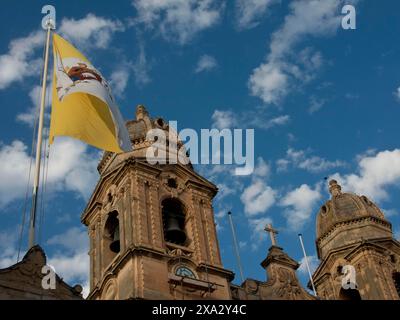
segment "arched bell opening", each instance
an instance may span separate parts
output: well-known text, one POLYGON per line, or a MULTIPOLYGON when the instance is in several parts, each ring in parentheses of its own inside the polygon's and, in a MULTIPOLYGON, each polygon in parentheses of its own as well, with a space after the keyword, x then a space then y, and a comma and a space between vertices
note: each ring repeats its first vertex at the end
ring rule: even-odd
POLYGON ((162 214, 164 230, 164 238, 166 242, 174 243, 180 245, 184 246, 187 241, 187 236, 185 230, 185 212, 183 204, 177 199, 173 198, 169 198, 162 201, 161 205, 162 209, 162 214))
POLYGON ((103 248, 105 265, 108 265, 112 260, 120 251, 120 233, 118 213, 117 211, 113 211, 108 214, 104 229, 104 244, 103 248))

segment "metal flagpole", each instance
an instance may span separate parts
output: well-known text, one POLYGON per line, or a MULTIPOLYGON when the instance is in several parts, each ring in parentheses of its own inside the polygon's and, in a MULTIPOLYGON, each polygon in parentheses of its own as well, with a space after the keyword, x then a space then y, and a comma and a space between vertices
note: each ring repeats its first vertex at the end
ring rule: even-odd
POLYGON ((29 228, 29 249, 35 245, 35 236, 36 218, 37 210, 38 192, 40 176, 41 155, 44 117, 46 94, 47 75, 48 69, 49 50, 50 44, 51 30, 55 27, 50 19, 46 23, 47 33, 44 62, 44 66, 42 84, 41 96, 40 109, 38 130, 36 150, 35 170, 33 184, 32 205, 31 210, 29 228))
POLYGON ((240 258, 238 246, 235 232, 233 222, 231 215, 231 212, 228 212, 228 215, 229 219, 234 242, 235 252, 239 268, 242 284, 244 281, 244 279, 242 267, 240 258))
POLYGON ((302 234, 298 234, 302 248, 305 260, 305 261, 309 276, 313 291, 315 296, 317 296, 316 290, 314 284, 311 273, 309 265, 308 260, 305 249, 302 238, 302 234))

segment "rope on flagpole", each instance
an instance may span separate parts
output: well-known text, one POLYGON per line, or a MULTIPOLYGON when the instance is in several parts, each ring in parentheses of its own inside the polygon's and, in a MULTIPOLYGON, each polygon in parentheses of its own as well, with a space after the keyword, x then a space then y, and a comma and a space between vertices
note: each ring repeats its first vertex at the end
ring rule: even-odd
MULTIPOLYGON (((34 152, 36 146, 36 142, 35 137, 37 133, 39 119, 40 111, 40 96, 38 96, 38 100, 37 107, 35 111, 35 114, 33 130, 32 139, 29 168, 25 194, 24 207, 22 214, 22 218, 18 243, 17 262, 18 264, 20 256, 22 247, 23 234, 26 222, 26 216, 28 205, 29 189, 30 187, 32 168, 34 152)), ((39 80, 40 84, 41 88, 43 84, 43 75, 44 69, 42 64, 40 78, 39 80)), ((43 47, 42 61, 44 62, 46 46, 46 35, 43 47)))
POLYGON ((48 138, 46 138, 46 142, 44 147, 43 158, 44 166, 44 170, 42 170, 42 186, 40 194, 40 212, 38 230, 38 242, 40 243, 42 240, 42 228, 44 221, 45 212, 46 198, 47 181, 48 171, 49 153, 49 149, 50 145, 48 143, 48 138))
MULTIPOLYGON (((44 180, 45 170, 41 170, 41 180, 42 186, 39 190, 39 207, 38 232, 38 243, 41 243, 42 224, 43 206, 43 198, 44 180)), ((46 164, 46 155, 47 143, 44 143, 43 151, 41 156, 42 158, 43 167, 45 168, 46 164)))
MULTIPOLYGON (((47 132, 46 135, 46 139, 44 153, 44 168, 42 176, 41 202, 41 206, 39 222, 39 242, 41 242, 42 238, 44 220, 46 211, 46 198, 47 190, 48 174, 49 162, 50 150, 51 146, 49 142, 49 132, 47 132)), ((50 95, 46 95, 48 96, 46 97, 47 101, 46 105, 50 105, 50 95)))
POLYGON ((51 20, 46 21, 47 32, 47 36, 45 53, 45 57, 41 95, 40 111, 37 141, 36 148, 35 171, 34 179, 33 183, 32 202, 30 219, 29 228, 29 248, 33 247, 36 242, 35 236, 36 230, 36 220, 38 200, 38 194, 40 175, 40 169, 42 153, 42 137, 43 133, 44 111, 46 95, 47 72, 48 68, 48 61, 52 24, 51 20))

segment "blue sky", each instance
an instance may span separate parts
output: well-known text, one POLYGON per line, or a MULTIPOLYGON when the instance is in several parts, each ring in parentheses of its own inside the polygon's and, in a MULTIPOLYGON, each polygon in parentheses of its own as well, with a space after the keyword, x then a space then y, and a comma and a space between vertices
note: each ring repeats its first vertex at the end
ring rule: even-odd
MULTIPOLYGON (((399 215, 400 153, 397 120, 400 116, 400 79, 398 75, 400 48, 398 40, 400 4, 396 1, 284 0, 219 1, 215 0, 171 0, 163 2, 136 0, 111 2, 53 1, 57 11, 57 31, 84 52, 110 82, 124 118, 133 119, 136 105, 144 104, 152 115, 178 121, 178 128, 255 128, 256 171, 248 177, 231 176, 232 166, 196 166, 197 170, 219 186, 221 190, 214 203, 220 244, 224 265, 238 274, 226 212, 232 210, 237 231, 245 276, 263 280, 266 274, 259 264, 265 258, 270 241, 262 229, 269 220, 279 229, 278 242, 292 257, 300 261, 302 256, 297 234, 302 231, 308 253, 315 265, 315 217, 318 209, 329 197, 325 177, 336 177, 344 190, 367 195, 383 209, 392 223, 397 239, 399 235, 399 215), (342 6, 353 3, 357 13, 356 30, 345 30, 341 28, 342 6)), ((40 28, 42 1, 3 1, 0 16, 0 98, 2 109, 0 136, 0 267, 15 263, 19 229, 24 203, 35 107, 37 103, 44 33, 40 28)), ((96 169, 100 151, 70 139, 59 139, 51 149, 45 214, 40 243, 58 272, 72 284, 76 282, 86 284, 88 269, 86 230, 80 223, 80 215, 98 177, 96 169)), ((299 271, 299 277, 306 282, 305 271, 299 271)), ((22 248, 26 249, 26 236, 22 248)))

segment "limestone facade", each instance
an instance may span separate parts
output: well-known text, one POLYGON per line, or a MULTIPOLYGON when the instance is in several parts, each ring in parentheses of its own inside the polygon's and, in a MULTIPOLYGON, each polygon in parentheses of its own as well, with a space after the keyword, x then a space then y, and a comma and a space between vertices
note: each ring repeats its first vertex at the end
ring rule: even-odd
POLYGON ((350 193, 342 193, 340 185, 333 179, 329 184, 332 197, 321 208, 317 216, 317 238, 316 243, 318 258, 322 261, 313 276, 318 295, 324 299, 400 300, 400 243, 393 238, 391 223, 385 219, 383 212, 371 201, 366 196, 360 196, 350 193), (345 266, 350 266, 354 271, 356 288, 344 289, 342 284, 345 266))

